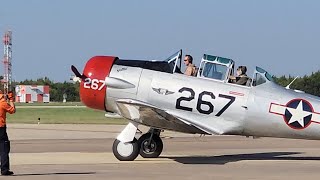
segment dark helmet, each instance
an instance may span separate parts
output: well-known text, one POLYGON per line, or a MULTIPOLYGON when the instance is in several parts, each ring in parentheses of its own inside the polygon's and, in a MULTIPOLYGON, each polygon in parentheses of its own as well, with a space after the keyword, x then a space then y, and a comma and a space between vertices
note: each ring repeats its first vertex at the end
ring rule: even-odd
POLYGON ((246 66, 239 66, 237 70, 241 70, 242 74, 246 74, 247 70, 246 66))

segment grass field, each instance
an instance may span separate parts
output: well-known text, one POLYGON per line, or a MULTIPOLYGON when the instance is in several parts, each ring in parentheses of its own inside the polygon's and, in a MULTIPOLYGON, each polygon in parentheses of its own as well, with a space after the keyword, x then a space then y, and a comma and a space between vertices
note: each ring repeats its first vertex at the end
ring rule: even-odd
MULTIPOLYGON (((113 118, 105 118, 105 112, 91 109, 82 106, 74 107, 51 107, 53 108, 47 107, 41 107, 46 104, 26 104, 32 107, 22 107, 19 105, 17 105, 17 113, 10 115, 9 113, 7 116, 7 123, 19 123, 38 124, 38 118, 40 118, 40 123, 51 124, 88 124, 86 123, 93 124, 124 124, 127 122, 125 119, 113 118)), ((66 106, 66 103, 52 104, 50 105, 57 106, 66 106)), ((25 104, 21 106, 26 106, 25 104)))

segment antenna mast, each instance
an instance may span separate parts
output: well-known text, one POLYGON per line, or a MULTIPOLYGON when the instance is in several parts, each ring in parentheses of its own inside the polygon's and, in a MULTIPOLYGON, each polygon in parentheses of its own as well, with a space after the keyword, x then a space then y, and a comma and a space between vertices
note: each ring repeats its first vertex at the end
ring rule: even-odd
POLYGON ((10 30, 5 32, 3 37, 4 49, 4 59, 3 57, 4 71, 3 80, 2 80, 4 87, 4 93, 6 94, 11 90, 12 78, 12 30, 11 32, 10 30))

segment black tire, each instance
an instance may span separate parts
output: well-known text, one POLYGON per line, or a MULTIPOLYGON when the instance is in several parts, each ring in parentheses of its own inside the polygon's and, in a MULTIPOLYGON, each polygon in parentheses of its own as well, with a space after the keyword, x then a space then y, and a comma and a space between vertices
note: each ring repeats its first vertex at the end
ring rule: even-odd
POLYGON ((131 161, 135 160, 138 155, 139 155, 139 151, 140 149, 136 138, 133 138, 135 139, 131 142, 126 143, 122 143, 122 142, 116 139, 115 140, 112 147, 113 153, 116 158, 121 161, 131 161), (121 149, 123 150, 121 153, 121 149), (129 149, 124 149, 127 148, 129 149))
POLYGON ((154 134, 152 138, 151 143, 149 146, 149 148, 147 145, 151 135, 150 133, 146 133, 139 138, 138 143, 140 147, 140 155, 144 158, 155 158, 160 157, 158 156, 162 153, 163 147, 163 143, 161 139, 158 135, 154 134))

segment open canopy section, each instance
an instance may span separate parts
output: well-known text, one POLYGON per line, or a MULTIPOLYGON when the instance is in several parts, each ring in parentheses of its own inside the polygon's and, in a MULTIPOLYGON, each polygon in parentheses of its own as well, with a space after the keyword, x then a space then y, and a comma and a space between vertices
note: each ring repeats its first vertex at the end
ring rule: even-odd
POLYGON ((262 84, 264 84, 270 82, 274 82, 274 78, 273 80, 272 75, 265 70, 259 67, 256 67, 254 74, 254 77, 252 85, 254 86, 258 86, 262 84))
POLYGON ((181 73, 180 68, 181 70, 181 62, 182 50, 180 50, 178 51, 166 59, 165 61, 168 63, 172 70, 172 73, 177 72, 177 73, 181 73), (180 63, 179 66, 178 68, 178 63, 180 63))
POLYGON ((181 73, 180 67, 181 67, 181 60, 182 50, 179 50, 179 51, 168 57, 167 59, 163 60, 132 60, 118 59, 113 63, 116 65, 120 65, 134 67, 138 67, 151 70, 164 72, 168 73, 172 73, 176 72, 177 73, 181 73), (179 67, 178 66, 178 62, 180 62, 180 66, 179 67))

